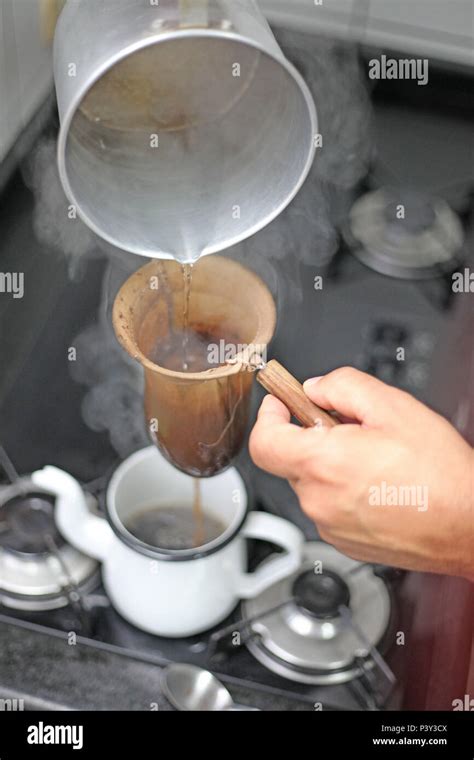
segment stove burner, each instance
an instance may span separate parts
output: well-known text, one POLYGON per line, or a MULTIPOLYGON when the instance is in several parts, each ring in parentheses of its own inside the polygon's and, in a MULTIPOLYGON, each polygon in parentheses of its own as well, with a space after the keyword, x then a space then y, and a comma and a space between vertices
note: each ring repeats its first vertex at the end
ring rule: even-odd
POLYGON ((0 508, 0 546, 8 551, 29 555, 39 555, 51 552, 51 538, 56 547, 63 545, 64 541, 56 528, 54 521, 54 497, 43 493, 36 493, 32 492, 13 497, 0 508))
POLYGON ((322 685, 348 682, 375 666, 373 653, 388 637, 391 618, 391 594, 385 582, 373 573, 373 569, 347 557, 322 541, 306 543, 303 552, 303 567, 291 576, 275 584, 255 598, 247 600, 242 605, 243 619, 247 624, 246 646, 259 662, 275 673, 295 682, 322 685), (325 569, 320 575, 314 572, 316 561, 325 569))
POLYGON ((436 198, 405 188, 384 188, 362 195, 353 206, 350 213, 349 227, 344 235, 354 255, 367 266, 380 273, 390 276, 415 280, 427 278, 452 272, 459 263, 464 243, 464 235, 460 219, 444 200, 436 198))
MULTIPOLYGON (((98 562, 82 554, 66 542, 57 530, 54 519, 55 497, 38 489, 27 475, 8 486, 0 486, 0 604, 13 609, 35 611, 55 609, 66 606, 75 598, 90 591, 98 585, 99 579, 98 562)), ((92 497, 85 495, 93 501, 92 497)))
POLYGON ((337 617, 341 606, 349 607, 350 597, 350 591, 348 586, 340 576, 329 570, 316 574, 312 569, 302 574, 295 582, 293 588, 296 603, 300 609, 317 619, 323 620, 337 617))

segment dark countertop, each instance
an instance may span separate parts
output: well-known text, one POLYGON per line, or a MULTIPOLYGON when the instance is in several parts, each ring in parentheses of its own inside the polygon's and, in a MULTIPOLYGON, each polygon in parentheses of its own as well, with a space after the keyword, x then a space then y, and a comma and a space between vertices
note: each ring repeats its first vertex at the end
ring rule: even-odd
MULTIPOLYGON (((145 661, 132 654, 126 654, 111 646, 77 637, 75 644, 71 644, 67 634, 52 632, 38 626, 13 625, 0 615, 0 699, 24 698, 26 710, 71 710, 166 711, 173 710, 162 693, 160 682, 164 661, 145 661)), ((256 686, 252 688, 241 679, 221 677, 237 702, 269 711, 310 711, 314 709, 311 703, 285 696, 272 689, 256 686)))

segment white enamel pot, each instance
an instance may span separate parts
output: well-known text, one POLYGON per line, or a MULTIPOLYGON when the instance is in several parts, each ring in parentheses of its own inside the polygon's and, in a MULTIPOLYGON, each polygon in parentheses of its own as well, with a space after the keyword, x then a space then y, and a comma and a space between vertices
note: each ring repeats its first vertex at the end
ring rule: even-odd
POLYGON ((213 541, 197 549, 175 550, 158 549, 142 542, 128 532, 124 524, 131 515, 148 507, 175 504, 190 507, 193 499, 193 480, 167 463, 155 447, 149 447, 134 454, 120 465, 111 479, 107 493, 107 520, 90 513, 80 485, 68 474, 51 466, 32 475, 36 484, 56 495, 56 522, 63 537, 79 550, 103 562, 103 581, 111 602, 122 616, 141 629, 158 635, 179 637, 197 634, 222 621, 235 607, 240 599, 253 598, 271 585, 294 572, 300 564, 303 534, 290 522, 269 514, 248 511, 247 494, 242 478, 234 468, 201 482, 203 509, 226 526, 224 532, 213 541), (283 548, 285 553, 269 561, 252 573, 247 572, 247 542, 249 538, 269 541, 283 548))

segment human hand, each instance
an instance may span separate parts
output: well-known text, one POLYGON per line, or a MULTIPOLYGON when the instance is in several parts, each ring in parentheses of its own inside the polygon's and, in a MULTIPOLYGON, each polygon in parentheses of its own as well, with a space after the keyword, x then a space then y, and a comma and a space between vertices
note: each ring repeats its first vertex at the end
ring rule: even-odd
POLYGON ((305 512, 317 525, 321 538, 345 554, 358 560, 386 564, 408 569, 465 576, 474 581, 474 453, 470 446, 446 420, 408 394, 352 368, 341 368, 323 377, 307 381, 304 390, 312 401, 327 410, 333 410, 352 422, 331 428, 304 429, 290 423, 290 414, 284 405, 271 395, 264 399, 250 441, 250 452, 256 464, 271 473, 289 480, 305 512))

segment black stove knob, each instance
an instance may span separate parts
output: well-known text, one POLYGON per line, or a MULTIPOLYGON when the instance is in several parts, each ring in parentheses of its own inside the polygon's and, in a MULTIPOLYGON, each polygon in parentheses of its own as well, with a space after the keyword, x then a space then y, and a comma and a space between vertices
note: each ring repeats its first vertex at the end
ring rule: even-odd
POLYGON ((293 594, 297 605, 306 613, 317 619, 328 619, 337 617, 341 606, 349 606, 350 600, 350 593, 348 585, 339 575, 329 570, 319 573, 309 570, 298 577, 293 586, 293 594))

